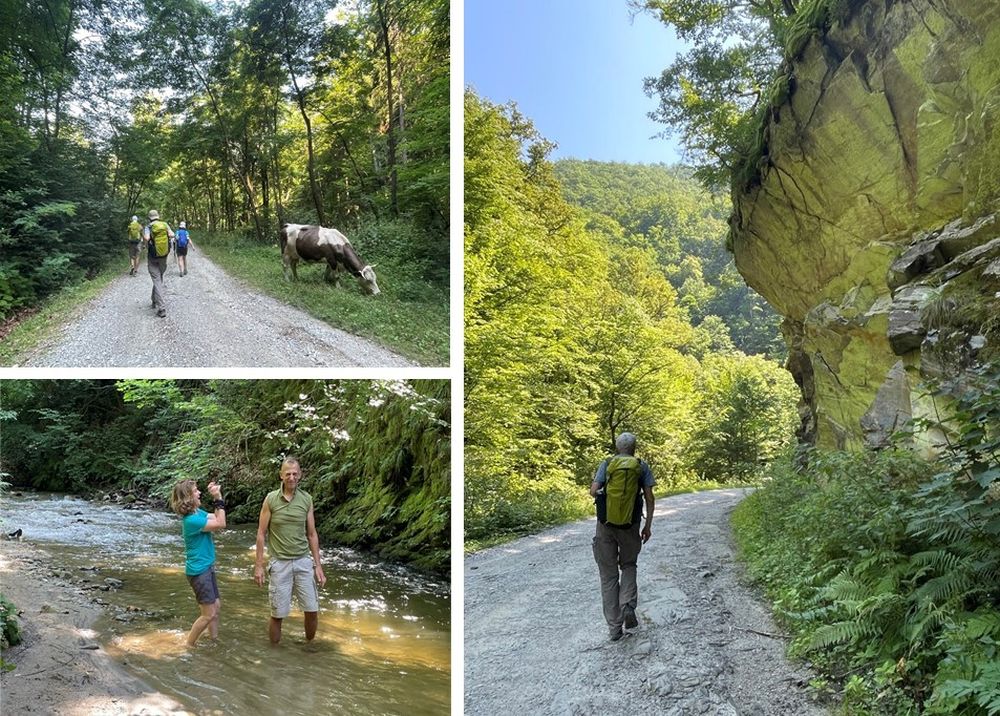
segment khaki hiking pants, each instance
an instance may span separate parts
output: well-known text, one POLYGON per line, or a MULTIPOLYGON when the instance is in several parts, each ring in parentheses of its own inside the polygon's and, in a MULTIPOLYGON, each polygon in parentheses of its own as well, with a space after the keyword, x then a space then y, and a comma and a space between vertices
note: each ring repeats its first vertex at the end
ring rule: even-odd
POLYGON ((167 268, 167 257, 147 258, 149 273, 153 282, 151 297, 151 302, 155 308, 165 310, 166 307, 164 295, 164 287, 163 276, 167 268))
POLYGON ((621 630, 624 618, 622 608, 629 605, 634 610, 637 605, 637 559, 642 547, 639 524, 627 528, 617 528, 607 526, 598 522, 595 536, 593 540, 593 553, 599 569, 604 617, 612 634, 621 630))

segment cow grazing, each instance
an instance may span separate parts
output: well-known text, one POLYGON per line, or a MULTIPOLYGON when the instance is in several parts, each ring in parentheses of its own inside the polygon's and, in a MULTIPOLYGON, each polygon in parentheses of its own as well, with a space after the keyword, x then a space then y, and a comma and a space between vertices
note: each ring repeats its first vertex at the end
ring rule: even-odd
POLYGON ((372 295, 378 295, 380 291, 377 284, 374 268, 361 260, 346 237, 339 230, 313 225, 285 224, 281 230, 280 241, 285 279, 289 279, 289 268, 293 279, 297 280, 297 261, 316 262, 325 261, 327 265, 325 279, 338 283, 341 269, 345 269, 357 278, 363 290, 372 295))

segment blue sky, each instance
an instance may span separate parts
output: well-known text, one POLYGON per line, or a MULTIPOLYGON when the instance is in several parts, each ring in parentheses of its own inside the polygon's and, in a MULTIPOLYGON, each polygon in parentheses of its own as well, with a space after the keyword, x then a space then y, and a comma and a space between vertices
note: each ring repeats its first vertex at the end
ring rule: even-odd
POLYGON ((677 139, 651 138, 663 128, 645 116, 657 104, 642 91, 643 78, 660 74, 682 46, 671 30, 651 16, 643 14, 631 19, 625 0, 465 0, 464 65, 465 84, 496 104, 514 100, 544 137, 559 144, 552 157, 652 163, 681 161, 677 139))

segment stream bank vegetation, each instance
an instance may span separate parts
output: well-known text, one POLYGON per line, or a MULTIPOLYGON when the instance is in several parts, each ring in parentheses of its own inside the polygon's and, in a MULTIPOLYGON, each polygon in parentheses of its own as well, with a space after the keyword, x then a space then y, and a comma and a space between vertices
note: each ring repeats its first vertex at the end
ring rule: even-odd
POLYGON ((386 381, 251 380, 247 381, 149 380, 10 380, 0 383, 0 424, 4 437, 3 469, 13 485, 95 498, 112 491, 165 500, 177 479, 220 480, 233 522, 256 522, 264 496, 277 487, 280 461, 288 454, 300 458, 303 474, 302 487, 314 497, 317 529, 324 544, 351 546, 437 574, 448 574, 450 529, 450 383, 442 380, 386 381))
MULTIPOLYGON (((196 244, 206 232, 231 232, 243 238, 232 250, 257 248, 273 254, 272 270, 280 277, 279 226, 285 222, 335 226, 364 245, 368 263, 385 262, 385 285, 396 287, 397 304, 373 302, 371 324, 379 323, 378 308, 439 324, 432 303, 447 315, 448 279, 449 6, 446 0, 365 0, 338 5, 331 0, 253 0, 243 3, 207 3, 200 0, 47 0, 3 4, 0 21, 0 322, 28 316, 64 287, 92 279, 110 263, 127 268, 126 228, 130 217, 155 208, 172 226, 185 219, 196 244)), ((402 351, 441 360, 440 348, 417 349, 403 341, 402 351)), ((378 337, 390 343, 396 334, 391 330, 378 337)))
POLYGON ((594 513, 588 489, 598 462, 612 451, 616 434, 629 429, 639 435, 639 455, 653 467, 659 494, 753 482, 765 466, 791 444, 797 421, 795 384, 776 360, 783 355, 775 315, 739 278, 724 247, 726 202, 700 187, 684 168, 547 159, 551 146, 512 105, 497 106, 468 91, 465 100, 465 516, 467 550, 494 543, 594 513))
POLYGON ((928 461, 907 447, 908 435, 899 435, 900 447, 877 452, 809 454, 805 468, 783 463, 773 469, 766 484, 737 507, 734 519, 737 537, 751 574, 773 598, 777 615, 794 635, 790 653, 807 659, 825 675, 814 685, 842 696, 844 714, 965 714, 972 716, 1000 714, 1000 366, 984 369, 975 383, 942 382, 929 387, 935 401, 948 405, 948 418, 942 421, 920 420, 912 429, 940 431, 944 438, 939 457, 928 461))

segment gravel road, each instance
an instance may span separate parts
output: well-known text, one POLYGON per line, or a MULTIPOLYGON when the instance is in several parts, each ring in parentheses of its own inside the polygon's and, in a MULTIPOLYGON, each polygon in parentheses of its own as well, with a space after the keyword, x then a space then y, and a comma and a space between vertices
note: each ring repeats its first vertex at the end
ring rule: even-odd
POLYGON ((135 278, 124 274, 64 325, 53 338, 37 348, 23 366, 110 367, 323 367, 336 366, 391 367, 412 365, 408 360, 371 341, 329 326, 295 308, 258 293, 231 277, 192 247, 188 255, 188 275, 180 277, 172 257, 164 279, 168 316, 159 319, 149 304, 152 285, 144 260, 135 278))
POLYGON ((812 675, 803 667, 790 664, 784 656, 785 645, 762 597, 742 584, 728 525, 729 513, 747 492, 735 489, 674 496, 657 501, 650 542, 644 546, 638 562, 639 598, 639 628, 618 642, 609 641, 601 610, 598 574, 591 547, 596 520, 578 522, 465 557, 465 714, 638 714, 736 716, 818 716, 828 711, 813 702, 805 687, 812 675))

